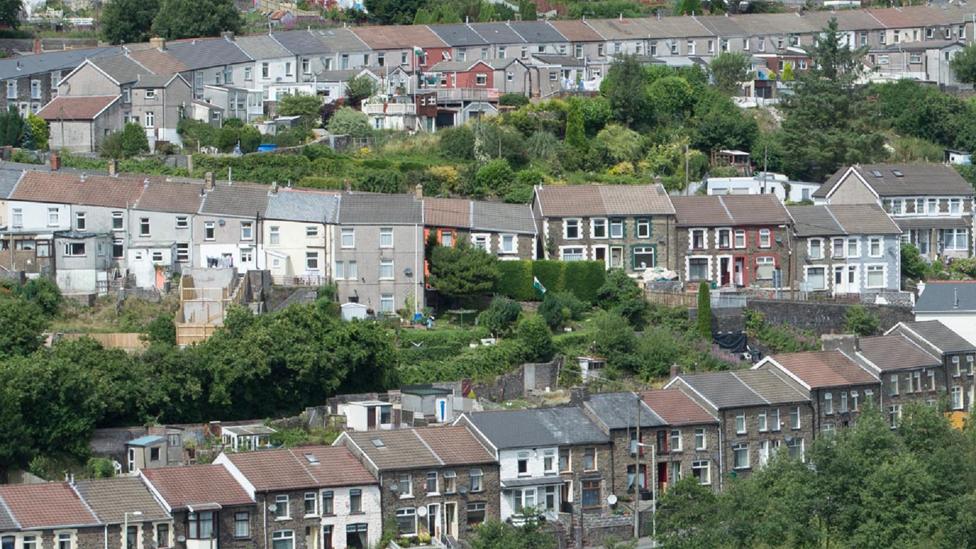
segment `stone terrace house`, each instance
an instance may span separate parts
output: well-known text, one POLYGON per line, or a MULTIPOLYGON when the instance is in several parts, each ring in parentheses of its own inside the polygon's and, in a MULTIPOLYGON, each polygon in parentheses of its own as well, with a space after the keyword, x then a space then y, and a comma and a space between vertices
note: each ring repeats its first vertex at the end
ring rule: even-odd
POLYGON ((115 55, 121 51, 119 47, 101 47, 96 48, 69 50, 30 55, 18 55, 0 60, 0 78, 4 83, 6 110, 14 106, 22 116, 32 113, 36 113, 46 104, 58 95, 58 86, 63 76, 70 72, 86 59, 115 55))
POLYGON ((959 419, 966 418, 976 405, 976 383, 973 378, 976 373, 976 346, 938 320, 901 322, 889 330, 888 334, 898 333, 910 339, 941 360, 943 365, 948 397, 948 410, 959 414, 959 419))
POLYGON ((66 482, 13 485, 0 485, 0 547, 13 549, 30 548, 43 549, 50 548, 67 549, 104 547, 108 542, 105 528, 91 509, 81 498, 72 485, 66 482))
POLYGON ((856 343, 854 356, 871 370, 882 381, 878 404, 880 409, 886 414, 892 427, 896 427, 902 415, 902 406, 907 403, 916 402, 935 404, 946 395, 946 384, 945 370, 940 359, 924 349, 918 344, 901 334, 859 338, 856 343))
MULTIPOLYGON (((173 273, 199 266, 193 253, 194 240, 199 236, 194 231, 194 217, 198 212, 204 198, 204 186, 198 182, 165 181, 155 178, 144 183, 144 188, 137 201, 126 210, 121 227, 128 230, 121 232, 113 225, 113 250, 122 245, 126 258, 126 265, 137 287, 162 289, 173 273)), ((113 217, 113 223, 119 222, 113 217)))
POLYGON ((339 223, 333 226, 332 244, 333 277, 338 287, 340 302, 359 302, 379 315, 391 315, 402 309, 417 311, 424 306, 424 274, 423 201, 410 194, 380 194, 345 192, 340 196, 339 223))
POLYGON ((880 380, 877 375, 840 350, 780 354, 764 358, 753 369, 776 369, 798 384, 807 394, 814 408, 814 433, 827 433, 855 424, 861 407, 870 403, 876 405, 880 389, 880 380))
POLYGON ((904 241, 913 243, 925 257, 933 260, 937 258, 971 257, 973 248, 972 239, 974 191, 972 186, 949 165, 921 163, 917 164, 886 164, 858 165, 843 167, 833 174, 813 195, 818 202, 832 204, 879 204, 893 218, 902 231, 904 241))
POLYGON ((674 250, 675 229, 674 222, 674 207, 662 185, 592 185, 536 186, 532 207, 537 225, 540 229, 537 257, 567 261, 596 260, 605 262, 607 268, 623 268, 629 273, 642 273, 646 268, 661 267, 673 269, 677 259, 674 250))
POLYGON ((695 374, 681 374, 671 380, 665 387, 679 389, 698 403, 719 420, 720 453, 719 490, 725 474, 746 475, 754 469, 763 467, 782 447, 794 458, 804 459, 806 449, 813 440, 813 411, 809 398, 780 372, 768 370, 741 370, 695 374))
POLYGON ((473 528, 486 520, 499 520, 499 469, 494 457, 466 426, 342 433, 335 443, 349 449, 380 482, 383 522, 388 525, 395 525, 398 536, 408 537, 425 532, 434 538, 458 540, 467 537, 473 528))
POLYGON ((718 477, 722 475, 719 429, 719 420, 692 398, 679 389, 659 389, 642 393, 643 401, 665 422, 665 427, 647 435, 647 443, 655 444, 656 470, 650 471, 651 477, 641 482, 647 489, 656 481, 658 491, 665 491, 672 481, 690 474, 702 484, 712 486, 716 491, 720 485, 718 477))
POLYGON ((472 246, 480 248, 502 260, 534 259, 536 244, 536 228, 530 207, 526 205, 491 202, 454 198, 424 198, 425 242, 433 232, 439 245, 454 246, 461 239, 467 239, 472 246))
POLYGON ((278 449, 239 453, 223 453, 213 462, 223 466, 255 501, 260 515, 255 519, 266 525, 261 547, 267 546, 307 549, 370 549, 382 535, 380 507, 380 491, 377 481, 345 447, 308 446, 289 449, 278 449))
POLYGON ((657 431, 668 424, 656 413, 636 393, 601 393, 591 395, 582 405, 584 411, 610 439, 611 448, 609 468, 611 482, 607 490, 622 499, 637 499, 650 488, 647 466, 651 453, 649 449, 638 446, 638 442, 653 443, 657 431), (635 494, 635 483, 640 492, 635 494), (635 474, 639 467, 639 476, 635 474))
POLYGON ((261 510, 257 508, 254 501, 237 481, 223 466, 210 464, 181 467, 170 467, 140 470, 139 476, 174 520, 173 534, 177 540, 185 539, 185 549, 210 549, 217 546, 223 549, 253 549, 264 537, 266 532, 260 517, 261 510))
POLYGON ((100 95, 77 97, 56 97, 36 114, 49 124, 50 134, 49 147, 54 150, 63 150, 71 152, 93 152, 98 151, 105 137, 112 132, 122 127, 122 116, 119 104, 121 95, 100 95))
POLYGON ((787 208, 794 223, 794 250, 796 259, 792 276, 800 289, 810 292, 829 292, 833 294, 879 293, 899 291, 901 286, 900 266, 901 230, 889 216, 876 204, 833 204, 829 205, 791 206, 787 208))
POLYGON ((77 492, 103 525, 108 538, 105 547, 130 549, 160 547, 174 547, 176 543, 173 532, 173 522, 172 518, 137 477, 117 477, 116 478, 80 480, 73 486, 77 492))
POLYGON ((273 184, 263 224, 263 248, 265 256, 264 266, 269 269, 276 283, 289 285, 294 284, 322 285, 330 277, 332 238, 333 234, 331 226, 337 222, 339 206, 339 197, 337 193, 322 192, 284 188, 280 189, 273 184))
POLYGON ((197 267, 235 267, 241 273, 254 269, 264 268, 262 253, 262 226, 268 203, 271 188, 266 185, 227 182, 218 184, 211 173, 206 173, 204 188, 206 194, 198 213, 193 219, 194 244, 198 258, 197 267))

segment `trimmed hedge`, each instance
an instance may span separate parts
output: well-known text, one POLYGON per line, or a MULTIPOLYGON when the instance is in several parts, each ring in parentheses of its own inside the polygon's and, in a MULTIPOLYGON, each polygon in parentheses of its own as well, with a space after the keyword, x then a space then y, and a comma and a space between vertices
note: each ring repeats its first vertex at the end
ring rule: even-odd
POLYGON ((498 263, 501 275, 496 287, 496 293, 519 301, 540 301, 542 297, 533 287, 533 278, 537 278, 549 292, 569 291, 587 304, 591 304, 595 301, 598 289, 604 284, 606 274, 604 262, 595 261, 565 262, 547 260, 529 261, 503 261, 498 263))

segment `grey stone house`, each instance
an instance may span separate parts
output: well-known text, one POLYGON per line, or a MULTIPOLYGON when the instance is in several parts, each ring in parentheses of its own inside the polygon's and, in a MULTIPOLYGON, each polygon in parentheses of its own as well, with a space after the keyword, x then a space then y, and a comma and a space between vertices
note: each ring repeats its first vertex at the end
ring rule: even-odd
POLYGON ((917 164, 879 164, 842 167, 829 178, 813 195, 816 202, 831 204, 878 204, 895 220, 902 231, 903 241, 913 243, 925 258, 932 260, 938 258, 971 257, 973 248, 973 187, 950 166, 940 164, 921 163, 917 164))
POLYGON ((642 484, 648 491, 656 481, 658 493, 665 491, 674 480, 690 475, 702 485, 718 490, 721 483, 718 477, 722 476, 719 428, 718 419, 685 393, 677 389, 659 389, 642 393, 643 400, 665 423, 665 427, 641 436, 646 444, 655 444, 656 470, 641 470, 642 484))
POLYGON ((747 475, 753 470, 762 467, 780 451, 787 452, 790 457, 804 461, 806 451, 813 439, 814 411, 810 399, 783 374, 770 370, 740 370, 695 374, 680 374, 666 384, 665 389, 679 389, 718 419, 720 434, 719 490, 726 474, 747 475))
POLYGON ((122 237, 126 255, 126 266, 138 287, 163 289, 159 286, 173 274, 199 265, 193 252, 194 240, 194 219, 204 199, 204 185, 197 182, 166 181, 155 178, 146 181, 139 199, 128 209, 124 227, 128 228, 122 237))
POLYGON ((116 55, 121 51, 119 47, 99 47, 11 57, 0 60, 0 79, 4 84, 5 109, 16 108, 21 115, 25 116, 29 113, 36 113, 45 105, 58 95, 58 87, 62 78, 81 64, 85 59, 116 55))
POLYGON ((263 539, 255 538, 255 546, 268 547, 284 546, 299 549, 368 549, 375 546, 382 535, 380 507, 380 490, 377 479, 344 447, 308 446, 291 449, 277 449, 236 453, 223 453, 213 462, 224 467, 256 503, 261 523, 266 525, 263 539))
POLYGON ((536 187, 532 207, 539 232, 536 257, 566 261, 593 260, 605 262, 607 268, 621 268, 630 273, 642 273, 646 268, 661 267, 674 269, 677 261, 674 245, 676 234, 674 219, 675 210, 671 200, 662 185, 581 185, 536 187))
POLYGON ((205 175, 204 189, 206 193, 197 216, 193 217, 192 233, 197 267, 235 267, 241 274, 247 270, 264 268, 262 235, 264 219, 270 190, 270 186, 241 183, 217 183, 212 173, 205 175))
POLYGON ((424 272, 423 203, 412 195, 375 194, 352 192, 344 192, 340 198, 338 224, 332 226, 332 249, 328 255, 333 261, 332 276, 338 287, 340 302, 357 302, 363 304, 380 316, 394 314, 399 310, 418 311, 424 306, 424 272))
POLYGON ((795 238, 793 245, 795 260, 793 264, 795 271, 792 276, 800 289, 811 292, 829 292, 834 294, 898 292, 901 286, 901 229, 877 204, 832 204, 828 205, 792 206, 787 208, 792 219, 795 238))
POLYGON ((436 539, 449 538, 455 540, 466 538, 476 526, 487 520, 499 520, 499 488, 498 465, 493 456, 466 426, 453 426, 343 433, 334 444, 349 449, 378 480, 380 487, 383 522, 388 525, 395 525, 397 536, 408 537, 425 533, 436 539))
POLYGON ((75 490, 104 526, 106 539, 103 547, 136 549, 140 547, 169 547, 175 545, 174 528, 173 519, 153 496, 141 480, 134 477, 118 477, 114 478, 79 480, 73 486, 75 490))
POLYGON ((753 369, 776 369, 798 384, 807 394, 814 408, 814 433, 827 433, 853 425, 863 407, 870 404, 877 405, 881 387, 878 376, 840 350, 825 351, 782 354, 766 357, 756 365, 753 369))
POLYGON ((926 321, 901 322, 889 330, 888 334, 900 334, 910 339, 941 360, 943 365, 948 399, 948 409, 952 412, 964 412, 967 416, 976 404, 976 383, 973 378, 976 373, 976 346, 937 319, 926 321))
POLYGON ((454 198, 424 198, 424 220, 425 242, 433 232, 437 242, 444 246, 455 246, 460 239, 467 239, 472 246, 480 248, 502 260, 513 259, 533 259, 536 247, 536 229, 531 210, 528 205, 510 204, 454 198))
POLYGON ((170 467, 140 470, 139 477, 174 520, 173 540, 183 539, 186 547, 219 547, 223 549, 249 549, 259 546, 259 542, 264 539, 266 529, 261 519, 261 511, 240 484, 223 466, 210 464, 181 467, 170 467))

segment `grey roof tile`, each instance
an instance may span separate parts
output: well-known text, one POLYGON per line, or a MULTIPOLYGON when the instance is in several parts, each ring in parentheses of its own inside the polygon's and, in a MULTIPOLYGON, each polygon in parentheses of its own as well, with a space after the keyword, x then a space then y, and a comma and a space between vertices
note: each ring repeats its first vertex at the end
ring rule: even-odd
POLYGON ((675 210, 671 200, 660 184, 655 185, 583 185, 543 186, 536 189, 536 199, 540 202, 543 216, 551 217, 585 216, 594 215, 610 215, 673 214, 675 210))
POLYGON ((5 502, 0 497, 0 532, 4 532, 18 530, 20 526, 12 515, 5 502))
POLYGON ((942 353, 976 352, 976 347, 950 328, 938 320, 903 322, 896 326, 895 331, 903 333, 909 337, 916 340, 920 338, 942 353))
MULTIPOLYGON (((855 172, 880 196, 962 195, 966 196, 975 194, 973 188, 953 167, 935 163, 913 163, 911 164, 870 164, 853 166, 855 172)), ((852 166, 842 166, 812 195, 818 198, 826 198, 828 194, 852 166)))
POLYGON ((338 221, 339 198, 337 193, 327 193, 323 192, 287 189, 279 189, 278 193, 273 193, 268 199, 268 204, 265 217, 271 219, 334 224, 338 221))
POLYGON ((295 54, 288 50, 270 35, 251 35, 237 37, 233 40, 241 50, 253 59, 257 60, 282 58, 291 57, 295 54))
POLYGON ((772 372, 763 370, 738 370, 685 375, 681 375, 678 379, 710 402, 718 409, 722 409, 804 401, 805 397, 780 377, 772 372))
POLYGON ((960 313, 965 312, 976 312, 976 281, 931 281, 926 283, 924 289, 916 302, 915 313, 938 312, 960 313))
MULTIPOLYGON (((334 29, 314 29, 308 32, 324 46, 326 53, 337 53, 360 52, 370 51, 369 46, 364 42, 354 33, 350 29, 344 28, 336 28, 334 29)), ((312 50, 307 53, 314 53, 312 50)))
POLYGON ((637 406, 640 405, 640 427, 654 427, 663 426, 668 423, 656 413, 636 394, 629 392, 625 393, 605 393, 593 394, 582 404, 590 410, 593 415, 609 429, 621 429, 634 428, 637 423, 637 406))
POLYGON ((787 210, 794 221, 794 229, 797 235, 802 237, 813 236, 847 235, 844 229, 831 214, 827 207, 823 205, 809 205, 807 206, 788 206, 787 210))
POLYGON ((475 31, 487 41, 492 44, 521 44, 526 42, 522 37, 505 23, 497 22, 493 23, 474 23, 470 25, 475 31))
POLYGON ((447 44, 452 47, 477 46, 487 45, 488 41, 466 24, 440 24, 428 26, 432 31, 447 44))
POLYGON ((190 70, 244 63, 251 61, 247 54, 233 42, 223 38, 206 38, 167 43, 167 51, 181 62, 190 70))
POLYGON ((473 201, 472 229, 502 232, 507 231, 523 234, 536 234, 536 227, 530 206, 526 205, 481 201, 473 201))
POLYGON ((144 76, 152 75, 153 73, 132 59, 125 55, 117 55, 115 56, 102 57, 90 60, 91 63, 121 84, 133 82, 144 76))
POLYGON ((556 43, 567 42, 566 38, 547 21, 513 21, 508 23, 509 27, 520 35, 529 43, 556 43))
POLYGON ((860 338, 857 356, 868 361, 883 372, 888 371, 940 366, 942 361, 902 334, 892 334, 890 335, 860 338))
POLYGON ((578 407, 558 407, 523 410, 483 412, 474 412, 468 417, 478 430, 498 449, 551 445, 549 446, 595 443, 607 443, 609 439, 578 407))
POLYGON ((40 54, 15 56, 0 60, 0 79, 4 80, 44 73, 56 70, 69 71, 74 69, 86 59, 117 55, 122 51, 120 47, 100 47, 83 49, 48 52, 40 54))
POLYGON ((892 234, 899 235, 903 232, 887 213, 877 204, 836 204, 827 206, 830 211, 844 228, 848 234, 892 234))
POLYGON ((254 217, 258 215, 264 216, 268 202, 268 193, 271 187, 260 185, 233 183, 235 184, 217 184, 213 190, 208 191, 200 210, 200 214, 223 215, 242 217, 254 217))
POLYGON ((8 198, 13 191, 17 183, 23 174, 23 170, 19 167, 8 167, 4 165, 0 165, 0 200, 8 198))
POLYGON ((363 224, 414 224, 421 225, 423 221, 423 206, 422 201, 416 200, 413 195, 405 194, 382 194, 348 192, 341 194, 339 209, 339 223, 348 225, 363 224))
POLYGON ((142 512, 139 521, 150 521, 165 520, 169 518, 169 514, 159 504, 141 480, 135 477, 115 477, 117 478, 81 480, 76 482, 76 488, 78 492, 103 524, 116 524, 124 522, 124 513, 142 512))

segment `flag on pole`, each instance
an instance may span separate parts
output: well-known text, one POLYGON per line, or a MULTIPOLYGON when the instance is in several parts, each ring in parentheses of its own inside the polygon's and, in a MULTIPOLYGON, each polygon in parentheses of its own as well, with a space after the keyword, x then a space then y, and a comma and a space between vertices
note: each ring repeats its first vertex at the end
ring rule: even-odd
POLYGON ((537 277, 533 277, 533 282, 532 287, 536 290, 541 294, 545 294, 547 290, 541 282, 537 277))

